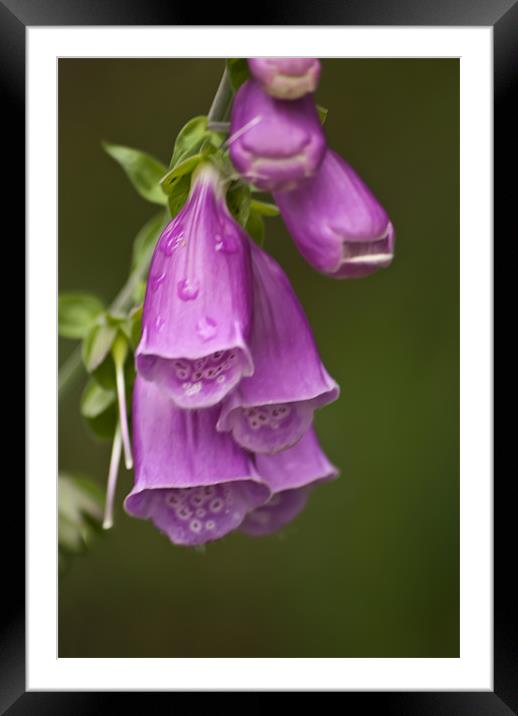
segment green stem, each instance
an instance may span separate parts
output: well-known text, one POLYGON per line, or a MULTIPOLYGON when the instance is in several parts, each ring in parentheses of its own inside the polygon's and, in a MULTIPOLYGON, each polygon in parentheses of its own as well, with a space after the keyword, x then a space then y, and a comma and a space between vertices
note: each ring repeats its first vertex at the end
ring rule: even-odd
MULTIPOLYGON (((142 262, 140 269, 132 273, 114 300, 109 309, 110 312, 127 311, 133 306, 133 294, 140 281, 146 276, 152 256, 151 251, 147 261, 142 262)), ((225 67, 219 84, 208 114, 208 121, 220 122, 224 120, 230 105, 232 94, 229 74, 225 62, 225 67)), ((70 355, 59 369, 58 388, 59 400, 62 400, 81 374, 82 359, 81 354, 81 347, 79 346, 70 355)))

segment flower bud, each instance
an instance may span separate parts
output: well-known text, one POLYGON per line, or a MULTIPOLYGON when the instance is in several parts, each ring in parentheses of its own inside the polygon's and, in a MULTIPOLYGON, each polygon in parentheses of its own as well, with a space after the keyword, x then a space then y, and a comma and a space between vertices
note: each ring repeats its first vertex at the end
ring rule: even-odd
POLYGON ((275 191, 291 189, 315 173, 324 155, 326 143, 324 134, 313 99, 310 95, 293 101, 277 100, 266 94, 255 80, 249 80, 241 86, 235 97, 231 117, 231 133, 229 141, 230 157, 235 167, 246 180, 264 191, 275 191))
POLYGON ((249 58, 248 63, 251 74, 261 85, 265 91, 273 97, 286 100, 293 100, 315 91, 320 77, 320 61, 315 58, 249 58))
POLYGON ((338 278, 353 278, 366 276, 389 265, 393 261, 395 232, 386 212, 372 193, 352 168, 335 152, 328 150, 316 175, 292 191, 275 193, 274 197, 289 232, 303 256, 317 271, 338 278))

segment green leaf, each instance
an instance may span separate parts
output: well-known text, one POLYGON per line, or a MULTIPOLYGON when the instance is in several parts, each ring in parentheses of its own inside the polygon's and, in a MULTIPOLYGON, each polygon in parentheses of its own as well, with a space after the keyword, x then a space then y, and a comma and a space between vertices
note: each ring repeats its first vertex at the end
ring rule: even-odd
POLYGON ((250 76, 247 60, 243 58, 229 58, 227 61, 227 66, 229 73, 231 86, 234 94, 239 88, 250 76))
MULTIPOLYGON (((180 170, 183 175, 192 172, 193 168, 203 157, 207 157, 216 150, 220 148, 224 140, 224 136, 220 133, 208 129, 208 120, 206 116, 199 116, 193 118, 182 128, 177 136, 170 165, 170 170, 175 171, 180 170), (183 167, 184 163, 197 155, 201 155, 194 164, 188 164, 183 167)), ((165 175, 169 176, 170 172, 165 175)))
MULTIPOLYGON (((197 116, 188 121, 180 131, 176 138, 170 165, 170 168, 173 169, 187 158, 197 153, 209 133, 207 126, 207 116, 197 116)), ((162 174, 166 174, 166 169, 162 174)))
POLYGON ((131 324, 132 325, 130 337, 130 345, 134 351, 135 350, 140 340, 141 335, 142 331, 142 325, 143 305, 133 308, 130 314, 131 324))
POLYGON ((263 216, 272 217, 278 216, 280 212, 276 204, 260 201, 255 199, 251 201, 250 209, 263 216))
POLYGON ((88 372, 92 372, 101 365, 111 349, 111 347, 117 333, 117 327, 105 322, 96 325, 92 328, 84 339, 82 346, 82 356, 84 364, 88 372))
POLYGON ((206 156, 204 153, 198 153, 185 159, 167 172, 160 182, 163 192, 168 195, 173 194, 175 185, 180 178, 187 174, 191 174, 198 165, 206 156))
POLYGON ((140 230, 134 240, 133 245, 131 271, 135 271, 149 264, 154 249, 163 228, 167 222, 168 217, 166 212, 162 211, 153 216, 140 230))
POLYGON ((109 350, 103 361, 92 371, 91 376, 99 386, 105 390, 115 390, 116 386, 116 380, 115 367, 109 350))
POLYGON ((59 548, 66 553, 77 553, 83 551, 91 542, 96 531, 100 531, 103 513, 103 504, 104 498, 102 493, 96 485, 88 479, 82 476, 67 474, 60 474, 58 480, 58 523, 59 548))
POLYGON ((160 180, 168 169, 158 160, 142 151, 127 147, 104 142, 103 147, 108 154, 120 164, 137 192, 145 199, 153 203, 164 205, 166 204, 166 198, 163 193, 160 186, 160 180))
POLYGON ((174 190, 168 197, 168 204, 171 216, 174 218, 182 208, 187 200, 190 191, 191 179, 190 175, 184 175, 175 183, 174 190))
POLYGON ((122 313, 106 312, 106 320, 108 324, 118 329, 118 333, 112 344, 112 348, 117 341, 121 333, 124 336, 129 339, 131 332, 131 321, 128 314, 122 313))
POLYGON ((69 338, 84 338, 91 329, 98 317, 104 309, 102 302, 96 297, 88 294, 72 293, 64 293, 59 296, 58 305, 58 325, 59 335, 69 338))
MULTIPOLYGON (((92 394, 84 392, 84 399, 89 401, 82 412, 89 429, 96 437, 102 440, 112 440, 114 435, 118 420, 118 404, 116 400, 116 378, 114 361, 111 353, 92 374, 93 381, 101 393, 94 394, 92 386, 92 394), (104 410, 94 415, 94 413, 110 400, 108 395, 114 395, 113 399, 104 410), (91 414, 85 414, 84 410, 91 414)), ((127 405, 131 407, 131 399, 135 377, 134 360, 127 359, 124 364, 124 376, 127 405)))
POLYGON ((327 116, 328 112, 328 108, 318 105, 317 104, 317 109, 320 121, 322 125, 325 123, 327 116))
POLYGON ((115 390, 107 390, 102 388, 95 380, 90 379, 85 388, 82 394, 80 402, 80 410, 82 415, 87 418, 94 418, 106 411, 116 400, 116 394, 115 390))
POLYGON ((250 190, 247 185, 241 182, 235 182, 227 192, 226 199, 229 210, 241 226, 246 226, 249 217, 251 200, 250 190))
POLYGON ((87 384, 83 392, 80 403, 81 413, 85 419, 90 429, 96 437, 103 439, 111 439, 114 434, 118 418, 118 410, 116 402, 116 393, 115 389, 106 389, 100 386, 96 380, 91 379, 87 384))
POLYGON ((132 296, 134 303, 139 304, 143 303, 145 297, 146 287, 146 283, 144 279, 140 279, 136 285, 134 290, 132 296))
POLYGON ((83 417, 90 431, 94 437, 102 441, 112 441, 114 436, 118 421, 119 416, 117 403, 114 402, 103 412, 93 417, 83 417))
POLYGON ((264 235, 265 231, 264 222, 262 215, 257 212, 252 210, 250 213, 246 226, 246 231, 254 240, 254 241, 260 245, 262 245, 264 241, 264 235))
MULTIPOLYGON (((102 361, 91 373, 92 378, 98 383, 100 387, 106 390, 116 390, 116 377, 115 366, 111 350, 113 343, 102 361)), ((134 369, 133 360, 126 360, 124 366, 126 386, 130 385, 133 378, 134 369)), ((124 319, 124 330, 122 333, 131 344, 134 328, 130 317, 124 319)), ((116 336, 121 334, 117 329, 116 336)))

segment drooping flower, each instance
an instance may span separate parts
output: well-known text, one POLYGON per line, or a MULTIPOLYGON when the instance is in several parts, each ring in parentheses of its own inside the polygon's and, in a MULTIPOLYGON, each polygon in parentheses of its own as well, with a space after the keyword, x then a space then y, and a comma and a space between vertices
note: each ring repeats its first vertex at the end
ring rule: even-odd
POLYGON ((336 278, 352 278, 366 276, 390 264, 394 254, 395 232, 386 212, 365 184, 351 167, 333 151, 328 150, 317 174, 290 192, 275 192, 274 197, 288 230, 301 253, 314 268, 321 272, 336 278))
POLYGON ((314 429, 310 428, 296 445, 276 455, 257 455, 255 460, 256 468, 272 491, 269 501, 250 512, 239 529, 252 536, 262 536, 277 531, 293 520, 303 509, 313 488, 322 482, 338 476, 338 471, 329 461, 321 449, 314 429))
POLYGON ((184 207, 165 229, 159 240, 152 260, 144 304, 142 337, 136 352, 136 367, 142 378, 160 385, 181 408, 200 408, 216 404, 238 383, 242 376, 253 373, 252 360, 246 343, 251 322, 251 270, 247 236, 231 216, 226 206, 221 177, 212 164, 204 164, 193 177, 191 193, 184 207))
POLYGON ((314 92, 318 84, 320 73, 320 61, 315 58, 289 58, 285 57, 279 58, 266 57, 264 58, 249 58, 248 63, 251 73, 255 79, 259 81, 266 92, 275 98, 289 100, 300 98, 306 94, 314 92))
POLYGON ((273 453, 283 450, 297 442, 311 423, 315 409, 335 400, 340 392, 338 386, 328 374, 320 359, 308 321, 286 275, 274 260, 255 244, 251 242, 254 292, 254 319, 250 345, 255 367, 253 376, 244 378, 223 404, 217 429, 231 431, 235 440, 250 451, 261 453, 273 453))
POLYGON ((133 439, 135 466, 135 485, 125 501, 125 509, 130 515, 150 520, 176 544, 195 546, 220 538, 238 527, 250 511, 268 499, 270 490, 257 474, 248 454, 237 445, 229 435, 217 432, 215 426, 219 407, 200 410, 182 410, 155 384, 144 380, 137 375, 134 389, 133 408, 133 439))
POLYGON ((308 95, 293 101, 278 100, 265 93, 258 82, 252 79, 242 85, 235 96, 232 109, 229 145, 230 158, 236 168, 246 180, 265 191, 285 190, 296 186, 299 182, 315 173, 325 153, 326 141, 312 96, 308 95))

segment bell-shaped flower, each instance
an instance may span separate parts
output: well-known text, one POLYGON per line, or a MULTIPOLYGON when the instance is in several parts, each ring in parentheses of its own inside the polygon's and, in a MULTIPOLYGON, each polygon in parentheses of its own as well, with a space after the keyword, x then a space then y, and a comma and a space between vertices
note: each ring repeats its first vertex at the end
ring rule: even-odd
POLYGON ((303 509, 313 488, 320 483, 338 476, 338 471, 329 461, 321 449, 314 429, 310 428, 296 445, 276 455, 257 455, 255 459, 256 468, 272 491, 269 501, 248 513, 239 530, 253 536, 262 536, 277 531, 293 520, 303 509))
POLYGON ((135 468, 135 485, 125 501, 125 509, 131 515, 152 521, 173 543, 183 545, 199 545, 222 537, 239 526, 248 512, 269 499, 270 490, 258 476, 248 454, 233 441, 230 435, 217 432, 215 428, 218 407, 201 410, 182 410, 155 384, 144 380, 137 374, 133 400, 133 441, 135 468))
POLYGON ((336 399, 339 393, 339 387, 328 374, 320 359, 308 321, 286 275, 274 260, 255 244, 251 242, 254 302, 254 318, 250 346, 255 367, 254 375, 242 379, 238 386, 223 403, 218 429, 232 432, 234 439, 242 446, 251 451, 261 453, 273 453, 283 450, 297 442, 312 422, 314 410, 336 399))
POLYGON ((267 191, 287 190, 295 187, 303 180, 314 174, 323 158, 327 145, 312 95, 291 101, 278 100, 265 93, 259 83, 252 79, 241 85, 234 99, 231 116, 230 137, 228 141, 230 157, 235 167, 245 179, 260 189, 267 191))
POLYGON ((288 230, 302 255, 316 270, 335 278, 353 278, 366 276, 390 264, 394 254, 395 232, 386 212, 365 184, 351 167, 333 151, 328 150, 317 174, 292 191, 275 193, 274 197, 288 230))
POLYGON ((231 216, 226 206, 222 178, 212 164, 204 164, 194 175, 190 195, 184 207, 165 229, 157 244, 151 264, 144 304, 142 337, 136 352, 136 368, 142 377, 157 384, 182 408, 199 408, 214 405, 236 386, 243 375, 250 375, 253 371, 252 359, 246 343, 251 321, 251 270, 247 236, 231 216))
POLYGON ((261 58, 248 58, 248 64, 251 74, 261 85, 266 92, 275 98, 289 100, 297 99, 316 90, 320 75, 320 61, 315 58, 283 58, 265 57, 261 58))

